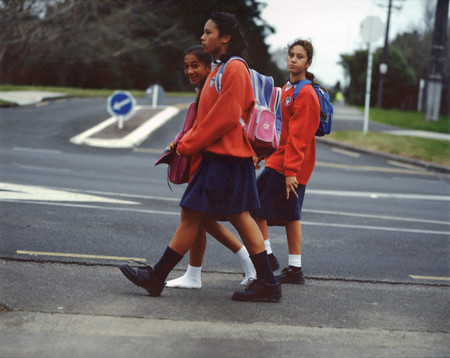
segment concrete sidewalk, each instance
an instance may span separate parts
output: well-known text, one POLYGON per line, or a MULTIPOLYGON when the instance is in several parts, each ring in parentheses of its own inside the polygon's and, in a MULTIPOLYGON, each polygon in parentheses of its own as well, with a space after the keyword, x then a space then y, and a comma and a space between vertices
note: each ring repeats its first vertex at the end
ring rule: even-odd
MULTIPOLYGON (((433 285, 357 282, 308 277, 305 285, 283 285, 283 296, 280 303, 248 303, 231 301, 233 291, 242 289, 239 283, 243 275, 232 273, 202 272, 203 285, 202 289, 164 289, 160 298, 149 297, 146 292, 127 281, 116 266, 3 261, 0 276, 2 286, 0 301, 13 307, 14 311, 0 314, 0 357, 179 357, 346 357, 443 357, 449 355, 448 288, 433 285)), ((180 270, 174 270, 169 278, 180 276, 180 270)))
POLYGON ((52 92, 44 91, 35 91, 29 90, 31 91, 0 91, 0 100, 6 101, 20 106, 36 104, 41 102, 45 100, 49 100, 53 99, 64 98, 68 96, 63 93, 52 92))

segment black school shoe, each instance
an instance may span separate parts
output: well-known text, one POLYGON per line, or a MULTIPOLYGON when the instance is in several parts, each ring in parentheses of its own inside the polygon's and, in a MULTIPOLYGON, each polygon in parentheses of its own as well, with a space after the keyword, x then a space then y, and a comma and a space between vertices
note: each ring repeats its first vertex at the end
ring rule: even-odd
POLYGON ((237 301, 258 302, 279 302, 282 295, 281 286, 279 283, 273 284, 269 284, 262 280, 257 280, 253 281, 246 287, 244 291, 237 291, 233 293, 232 299, 237 301))
POLYGON ((269 254, 268 253, 268 257, 271 268, 273 272, 274 272, 280 268, 279 264, 277 259, 273 253, 269 254))
POLYGON ((148 294, 151 296, 156 297, 160 296, 166 282, 161 281, 157 276, 151 266, 142 264, 144 266, 136 268, 131 266, 127 264, 123 264, 119 266, 119 268, 126 278, 136 285, 143 288, 147 290, 148 294))
POLYGON ((274 277, 282 284, 303 284, 306 282, 305 281, 302 269, 296 267, 290 266, 288 267, 283 269, 281 274, 274 277))

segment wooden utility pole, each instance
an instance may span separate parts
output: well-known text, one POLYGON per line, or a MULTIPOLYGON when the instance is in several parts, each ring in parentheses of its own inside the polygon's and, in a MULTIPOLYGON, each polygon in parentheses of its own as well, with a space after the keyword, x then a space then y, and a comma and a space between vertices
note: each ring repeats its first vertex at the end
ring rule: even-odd
POLYGON ((389 38, 388 40, 389 33, 390 21, 392 4, 392 0, 389 0, 388 9, 388 13, 385 34, 385 40, 384 45, 382 62, 380 63, 379 74, 380 72, 378 85, 377 98, 376 107, 382 108, 382 105, 383 88, 385 73, 386 75, 388 67, 387 62, 388 54, 389 38))
POLYGON ((441 96, 444 77, 446 53, 446 35, 448 18, 449 0, 438 0, 436 9, 435 22, 433 36, 428 77, 426 103, 426 110, 425 121, 438 121, 440 112, 441 96))

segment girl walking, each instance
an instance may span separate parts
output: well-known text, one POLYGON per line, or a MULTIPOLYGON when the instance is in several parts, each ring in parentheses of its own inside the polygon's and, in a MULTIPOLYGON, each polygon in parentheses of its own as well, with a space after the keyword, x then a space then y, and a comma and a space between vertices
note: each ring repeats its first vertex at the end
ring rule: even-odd
MULTIPOLYGON (((276 278, 281 283, 304 284, 304 278, 301 262, 301 245, 302 241, 301 218, 301 213, 306 186, 312 174, 315 164, 316 150, 315 133, 318 127, 320 119, 320 107, 317 95, 312 85, 306 85, 302 88, 294 102, 293 95, 296 85, 303 80, 308 79, 313 82, 315 76, 307 71, 311 64, 314 52, 312 44, 306 40, 299 39, 288 46, 287 63, 287 68, 290 74, 289 80, 282 89, 282 128, 279 149, 265 160, 265 168, 258 178, 257 183, 261 208, 251 212, 255 219, 265 239, 266 250, 273 256, 268 237, 268 225, 285 226, 289 252, 288 265, 276 278)), ((258 160, 254 160, 258 169, 258 160)))
MULTIPOLYGON (((240 123, 240 119, 248 121, 255 102, 249 73, 245 64, 240 61, 232 61, 228 65, 221 82, 220 95, 215 87, 218 67, 214 66, 207 78, 199 102, 196 120, 192 129, 178 142, 177 150, 180 155, 190 155, 201 154, 201 161, 181 200, 181 221, 170 243, 160 260, 154 267, 134 268, 126 264, 119 267, 127 278, 135 284, 146 289, 150 296, 159 296, 163 288, 166 277, 193 244, 202 222, 207 216, 229 220, 238 232, 249 252, 257 274, 257 280, 253 281, 244 291, 235 292, 231 299, 245 301, 265 301, 278 302, 281 297, 281 288, 270 267, 262 235, 249 212, 259 207, 258 195, 252 157, 254 153, 240 123)), ((212 13, 205 25, 201 41, 205 52, 212 55, 216 61, 226 62, 233 55, 242 56, 247 46, 235 16, 224 12, 212 13)))
MULTIPOLYGON (((233 235, 231 231, 213 219, 209 219, 205 218, 197 234, 195 241, 190 249, 189 265, 184 275, 176 279, 171 280, 166 283, 166 287, 179 288, 201 288, 202 284, 201 279, 201 273, 203 257, 206 247, 206 231, 234 253, 235 253, 243 266, 245 277, 241 282, 241 285, 247 285, 256 278, 256 272, 250 258, 247 250, 237 238, 233 235)), ((198 45, 189 47, 184 54, 184 71, 191 84, 196 85, 197 96, 195 106, 197 108, 202 88, 211 69, 212 56, 204 52, 202 46, 198 45)), ((198 153, 191 156, 190 169, 190 180, 200 164, 201 157, 198 153)), ((177 145, 174 141, 171 146, 177 145)))

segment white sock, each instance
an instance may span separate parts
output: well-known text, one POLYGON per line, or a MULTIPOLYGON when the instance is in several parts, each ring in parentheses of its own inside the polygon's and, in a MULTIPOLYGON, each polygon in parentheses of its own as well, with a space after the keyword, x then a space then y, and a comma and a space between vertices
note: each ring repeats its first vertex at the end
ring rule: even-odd
POLYGON ((288 259, 288 265, 290 266, 297 267, 301 267, 301 255, 293 255, 289 254, 288 259))
POLYGON ((166 283, 166 287, 175 288, 201 288, 202 285, 201 280, 201 272, 202 266, 198 267, 190 266, 189 264, 187 270, 184 275, 176 279, 171 280, 166 283))
POLYGON ((238 257, 242 265, 244 270, 245 276, 244 280, 241 281, 241 285, 245 286, 249 284, 251 280, 257 279, 256 278, 256 271, 252 262, 249 256, 249 254, 245 246, 243 246, 236 254, 238 257))
POLYGON ((265 247, 268 255, 273 253, 272 249, 271 248, 270 240, 268 239, 266 240, 264 240, 265 247))

